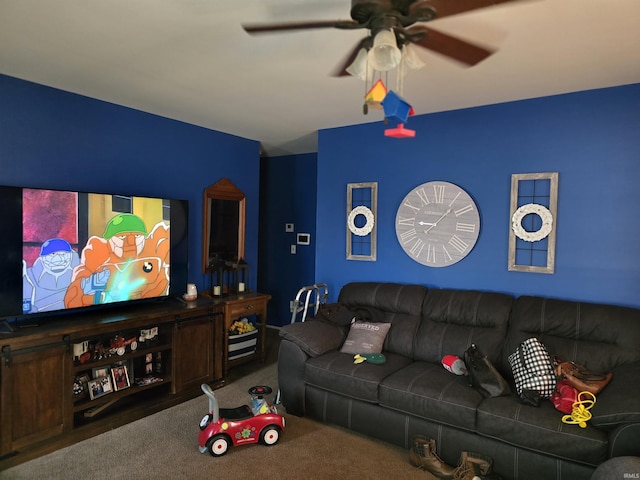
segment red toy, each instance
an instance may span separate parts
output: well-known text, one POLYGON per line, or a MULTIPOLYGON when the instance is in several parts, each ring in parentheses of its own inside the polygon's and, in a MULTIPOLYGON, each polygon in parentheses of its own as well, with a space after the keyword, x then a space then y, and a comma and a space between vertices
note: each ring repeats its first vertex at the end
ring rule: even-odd
POLYGON ((137 348, 137 338, 138 337, 134 336, 128 339, 123 338, 122 336, 116 335, 110 342, 111 353, 116 353, 120 356, 124 355, 126 351, 126 346, 130 346, 131 351, 135 351, 137 348))
POLYGON ((199 451, 203 453, 208 452, 215 457, 224 455, 232 444, 236 446, 261 442, 268 447, 277 443, 285 426, 285 419, 277 413, 276 407, 265 400, 264 396, 272 393, 272 389, 267 386, 256 386, 247 390, 251 397, 251 406, 245 405, 229 409, 219 408, 217 400, 213 391, 209 385, 202 383, 201 388, 209 400, 209 413, 200 420, 199 451))
POLYGON ((447 355, 443 357, 442 362, 443 367, 450 372, 459 375, 468 375, 468 371, 466 365, 463 360, 459 357, 454 355, 447 355))

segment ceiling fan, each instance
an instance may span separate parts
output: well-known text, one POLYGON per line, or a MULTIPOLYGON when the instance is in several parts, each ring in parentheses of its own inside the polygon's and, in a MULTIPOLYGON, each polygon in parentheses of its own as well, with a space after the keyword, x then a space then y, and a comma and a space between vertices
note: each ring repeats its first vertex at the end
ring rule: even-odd
POLYGON ((398 48, 411 43, 433 51, 469 66, 473 66, 490 56, 494 51, 422 25, 414 25, 419 22, 425 22, 491 6, 519 0, 352 0, 350 13, 352 20, 317 21, 265 24, 243 24, 244 30, 251 34, 269 33, 285 31, 326 28, 349 29, 368 29, 371 33, 359 42, 332 75, 337 76, 348 76, 347 70, 362 48, 368 50, 373 46, 376 35, 383 30, 390 30, 394 33, 398 48))

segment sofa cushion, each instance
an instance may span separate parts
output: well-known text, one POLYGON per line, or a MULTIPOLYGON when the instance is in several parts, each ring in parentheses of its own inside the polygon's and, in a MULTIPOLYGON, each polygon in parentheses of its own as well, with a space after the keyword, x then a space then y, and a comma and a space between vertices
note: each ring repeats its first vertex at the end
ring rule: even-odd
POLYGON ((503 365, 509 353, 513 352, 520 343, 527 338, 535 336, 543 342, 551 356, 558 355, 566 361, 574 361, 587 366, 590 370, 600 372, 610 372, 622 365, 640 361, 640 327, 640 309, 636 309, 609 305, 570 301, 528 296, 521 296, 514 302, 509 332, 503 351, 502 358, 503 365))
POLYGON ((385 321, 385 315, 384 311, 378 309, 373 307, 362 306, 354 309, 355 316, 355 320, 371 322, 376 322, 381 323, 385 321))
POLYGON ((414 343, 414 359, 439 364, 444 356, 450 354, 462 357, 467 348, 473 343, 479 346, 491 361, 499 369, 500 352, 507 330, 513 297, 505 294, 488 292, 439 289, 430 289, 425 298, 423 306, 423 318, 414 343))
POLYGON ((339 303, 325 304, 320 304, 316 317, 318 319, 327 321, 342 326, 346 326, 350 324, 355 317, 355 313, 338 302, 339 303))
POLYGON ((360 312, 367 312, 374 321, 382 321, 393 324, 386 338, 383 350, 401 355, 406 357, 413 358, 413 340, 418 329, 421 318, 422 304, 427 290, 425 286, 372 282, 355 282, 344 285, 340 292, 338 301, 349 309, 360 312))
POLYGON ((616 369, 610 382, 597 396, 596 403, 591 410, 592 416, 591 424, 600 428, 613 429, 624 423, 640 423, 640 362, 623 365, 616 369))
POLYGON ((469 385, 466 377, 454 375, 443 368, 440 363, 415 362, 385 378, 380 385, 379 400, 380 405, 395 410, 440 423, 454 426, 473 431, 476 423, 476 408, 483 399, 482 395, 469 385))
POLYGON ((321 355, 328 351, 338 349, 343 343, 346 335, 344 328, 324 321, 310 319, 305 322, 299 322, 287 325, 281 328, 279 334, 281 337, 294 343, 300 347, 308 356, 315 357, 321 355))
POLYGON ((378 403, 378 386, 385 377, 411 363, 411 359, 385 351, 386 360, 385 364, 374 364, 366 362, 355 365, 353 355, 335 351, 331 351, 321 356, 308 359, 305 365, 305 382, 316 387, 343 395, 352 398, 374 403, 378 403))
POLYGON ((355 321, 350 327, 348 335, 341 348, 342 353, 358 354, 371 353, 381 353, 384 341, 391 326, 391 323, 369 322, 355 321))
POLYGON ((493 438, 512 445, 544 454, 591 465, 596 465, 607 459, 608 449, 608 436, 605 432, 588 424, 586 429, 574 424, 566 424, 562 422, 562 413, 556 410, 550 401, 544 401, 537 407, 521 404, 514 395, 485 399, 479 406, 477 413, 477 432, 482 435, 493 438))

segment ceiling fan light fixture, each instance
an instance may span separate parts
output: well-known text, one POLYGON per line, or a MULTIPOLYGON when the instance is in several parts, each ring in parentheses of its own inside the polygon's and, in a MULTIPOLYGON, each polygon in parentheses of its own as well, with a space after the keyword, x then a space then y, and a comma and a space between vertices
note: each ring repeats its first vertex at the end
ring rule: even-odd
POLYGON ((375 35, 372 48, 368 51, 368 61, 372 68, 377 71, 388 71, 398 66, 403 55, 397 45, 395 34, 391 29, 385 29, 380 31, 375 35))
POLYGON ((367 51, 365 48, 361 48, 356 56, 355 60, 344 70, 349 74, 363 81, 367 82, 368 66, 367 51))
POLYGON ((424 63, 416 52, 416 48, 412 44, 408 43, 403 47, 402 52, 402 61, 405 67, 411 70, 418 70, 425 67, 425 63, 424 63))

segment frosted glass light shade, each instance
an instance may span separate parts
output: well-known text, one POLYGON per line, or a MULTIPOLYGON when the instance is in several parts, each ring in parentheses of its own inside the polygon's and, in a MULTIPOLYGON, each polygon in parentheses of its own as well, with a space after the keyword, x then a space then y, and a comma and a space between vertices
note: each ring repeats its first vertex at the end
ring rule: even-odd
POLYGON ((402 54, 402 60, 407 68, 411 70, 418 70, 424 67, 425 64, 420 58, 416 52, 416 47, 409 43, 403 47, 402 54))
POLYGON ((402 53, 401 62, 398 68, 398 72, 399 78, 404 78, 409 72, 423 68, 426 64, 421 60, 416 52, 416 48, 412 44, 408 43, 402 47, 402 53))
POLYGON ((369 51, 368 56, 369 63, 374 70, 379 71, 387 71, 397 67, 400 62, 402 54, 400 50, 397 46, 395 35, 392 30, 382 30, 375 35, 373 46, 369 51))
POLYGON ((361 48, 353 62, 346 68, 346 72, 355 77, 363 81, 367 80, 368 67, 367 56, 367 51, 365 48, 361 48))

